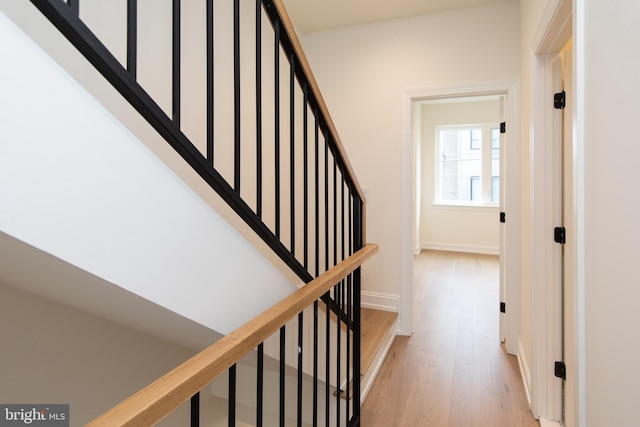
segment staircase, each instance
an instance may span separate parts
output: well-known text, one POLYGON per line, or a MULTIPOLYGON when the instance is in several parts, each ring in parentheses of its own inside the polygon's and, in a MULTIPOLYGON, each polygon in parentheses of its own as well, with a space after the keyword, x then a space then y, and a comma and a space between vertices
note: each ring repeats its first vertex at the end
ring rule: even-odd
POLYGON ((2 182, 16 183, 0 189, 8 208, 0 218, 0 242, 5 253, 22 254, 19 264, 4 256, 0 281, 165 339, 202 349, 202 342, 185 339, 184 328, 204 329, 226 336, 96 420, 95 425, 145 425, 157 422, 190 399, 192 426, 211 408, 200 409, 204 389, 219 398, 210 382, 228 368, 227 419, 235 424, 236 410, 246 405, 238 396, 238 362, 248 353, 255 361, 255 425, 272 414, 283 424, 294 419, 299 424, 330 420, 331 425, 358 425, 361 390, 360 325, 360 266, 377 251, 376 245, 366 245, 363 195, 282 4, 278 1, 178 1, 162 6, 127 0, 126 6, 75 0, 36 0, 2 4, 3 57, 17 65, 3 70, 4 93, 8 101, 3 107, 2 182), (265 383, 277 370, 278 410, 265 405, 265 383), (329 397, 344 384, 351 398, 348 404, 329 397), (52 266, 46 274, 32 274, 31 264, 52 266), (275 346, 264 342, 275 333, 275 346))

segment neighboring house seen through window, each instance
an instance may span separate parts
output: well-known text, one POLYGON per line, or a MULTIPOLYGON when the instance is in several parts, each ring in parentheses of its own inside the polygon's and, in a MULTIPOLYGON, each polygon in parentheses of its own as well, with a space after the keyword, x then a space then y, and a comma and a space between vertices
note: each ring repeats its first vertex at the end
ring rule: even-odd
POLYGON ((445 204, 494 205, 499 203, 500 175, 500 137, 498 124, 482 124, 478 125, 452 126, 436 126, 436 203, 445 204))

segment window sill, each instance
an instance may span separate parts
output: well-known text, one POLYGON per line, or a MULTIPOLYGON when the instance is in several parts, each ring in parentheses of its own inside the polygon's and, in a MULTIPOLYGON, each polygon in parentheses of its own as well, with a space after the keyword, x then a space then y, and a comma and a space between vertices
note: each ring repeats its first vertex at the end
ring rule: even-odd
POLYGON ((480 203, 476 204, 449 203, 438 202, 434 202, 433 207, 437 210, 450 210, 467 211, 490 212, 497 212, 500 210, 500 206, 497 204, 484 204, 480 203))

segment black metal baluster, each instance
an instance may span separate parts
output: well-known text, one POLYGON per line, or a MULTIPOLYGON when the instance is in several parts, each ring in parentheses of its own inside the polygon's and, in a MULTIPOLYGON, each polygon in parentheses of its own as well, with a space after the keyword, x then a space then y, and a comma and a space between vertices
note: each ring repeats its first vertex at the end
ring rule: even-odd
MULTIPOLYGON (((347 275, 347 317, 351 323, 351 326, 347 335, 347 372, 351 372, 351 377, 354 382, 355 380, 355 376, 360 374, 354 370, 350 371, 351 360, 355 357, 352 353, 351 348, 351 338, 353 335, 353 324, 352 301, 352 285, 351 287, 352 274, 347 275)), ((350 256, 352 253, 351 247, 352 237, 352 201, 351 190, 349 190, 348 201, 348 252, 350 256)), ((347 377, 347 390, 346 394, 348 399, 350 399, 351 393, 351 383, 347 377)), ((347 420, 350 416, 349 410, 351 406, 347 405, 347 420)))
POLYGON ((308 216, 309 212, 308 201, 308 103, 308 94, 307 92, 308 88, 306 83, 303 88, 303 222, 303 265, 305 269, 309 270, 308 260, 309 250, 308 246, 309 242, 308 229, 308 216))
POLYGON ((329 181, 328 158, 329 149, 328 151, 329 142, 328 137, 325 133, 324 158, 324 191, 325 201, 324 211, 325 217, 325 234, 324 238, 325 244, 325 271, 329 269, 329 256, 330 252, 329 243, 329 181))
POLYGON ((207 0, 206 5, 206 29, 207 69, 207 85, 206 89, 207 97, 207 159, 212 166, 214 165, 214 124, 215 120, 214 115, 215 108, 214 99, 215 92, 214 85, 214 7, 213 0, 207 0))
POLYGON ((127 0, 127 69, 133 78, 137 79, 137 0, 127 0))
POLYGON ((199 392, 192 396, 190 403, 190 427, 200 427, 200 394, 199 392))
POLYGON ((180 128, 180 119, 181 113, 180 109, 181 103, 181 38, 180 34, 181 18, 181 4, 180 0, 173 0, 172 29, 172 117, 173 121, 178 128, 180 128))
MULTIPOLYGON (((347 374, 346 383, 346 397, 348 403, 351 399, 351 381, 355 378, 356 372, 351 370, 351 360, 353 356, 351 349, 351 339, 354 327, 350 326, 347 331, 346 342, 347 347, 346 352, 347 356, 346 361, 346 370, 347 374)), ((347 278, 347 317, 349 320, 351 325, 353 325, 351 302, 351 274, 347 278)), ((350 416, 350 406, 347 402, 346 409, 346 419, 349 420, 350 416)))
POLYGON ((277 20, 274 24, 275 37, 274 50, 274 67, 275 69, 274 74, 275 80, 274 85, 275 87, 274 94, 275 112, 274 110, 275 120, 274 126, 275 140, 275 234, 278 239, 280 236, 280 58, 280 22, 277 20))
POLYGON ((346 186, 345 177, 343 172, 341 172, 341 232, 342 256, 342 260, 346 260, 346 254, 345 249, 346 241, 345 218, 347 213, 345 207, 345 190, 346 186))
MULTIPOLYGON (((349 351, 350 319, 348 315, 348 306, 346 300, 346 279, 342 279, 340 283, 341 293, 340 291, 342 306, 341 307, 342 312, 347 314, 345 323, 346 329, 345 333, 346 337, 345 362, 345 386, 346 390, 344 390, 345 406, 345 425, 348 425, 349 417, 349 399, 348 390, 350 378, 349 363, 350 352, 349 351)), ((343 170, 341 170, 341 201, 340 205, 341 219, 341 257, 343 261, 346 259, 345 254, 345 246, 346 242, 345 229, 345 189, 346 185, 343 170)))
MULTIPOLYGON (((353 274, 353 314, 354 336, 353 349, 354 353, 353 357, 354 363, 354 383, 353 398, 354 418, 360 419, 360 383, 361 361, 360 362, 361 349, 361 268, 357 268, 353 274)), ((362 202, 357 195, 354 195, 354 252, 362 248, 362 202)))
MULTIPOLYGON (((314 161, 315 165, 314 169, 315 181, 315 201, 314 205, 315 215, 315 250, 314 254, 315 262, 315 277, 319 276, 320 263, 319 254, 319 222, 320 224, 319 214, 319 131, 318 110, 314 111, 314 161)), ((318 386, 319 380, 318 376, 319 360, 319 342, 318 331, 319 325, 318 308, 319 310, 317 299, 314 303, 314 354, 313 393, 313 414, 312 421, 313 427, 318 427, 318 386)))
MULTIPOLYGON (((324 195, 325 239, 325 271, 329 270, 329 255, 330 251, 329 246, 329 190, 328 153, 328 149, 329 143, 328 136, 323 132, 325 141, 324 148, 324 195)), ((326 350, 325 361, 326 365, 325 380, 325 422, 327 427, 330 425, 330 337, 330 315, 331 309, 328 303, 331 297, 330 292, 324 294, 327 301, 326 310, 326 350)))
MULTIPOLYGON (((333 169, 333 186, 332 190, 333 196, 333 265, 337 265, 337 230, 338 226, 337 217, 337 165, 335 156, 332 151, 333 169)), ((336 334, 337 338, 336 347, 336 388, 339 394, 340 392, 340 355, 341 345, 340 340, 341 334, 340 321, 341 323, 340 313, 336 313, 336 334)), ((338 310, 340 306, 339 293, 339 285, 335 283, 333 290, 335 305, 338 310)), ((340 425, 340 398, 336 398, 336 425, 340 425)))
POLYGON ((240 9, 239 0, 234 0, 234 89, 234 188, 236 192, 240 193, 241 177, 241 93, 240 58, 240 9))
POLYGON ((315 259, 315 277, 319 277, 319 265, 320 261, 319 256, 320 247, 319 242, 319 225, 320 223, 319 198, 319 130, 318 111, 315 110, 314 115, 315 120, 314 125, 314 154, 315 192, 315 201, 314 205, 315 211, 315 251, 314 255, 315 259))
POLYGON ((298 353, 297 390, 297 426, 300 427, 302 426, 302 416, 303 394, 303 325, 303 311, 298 316, 298 353))
POLYGON ((256 89, 256 176, 257 181, 256 194, 256 214, 262 219, 262 61, 261 57, 262 47, 262 40, 261 36, 262 28, 262 0, 256 0, 256 89))
MULTIPOLYGON (((337 254, 337 230, 338 226, 337 217, 337 167, 336 160, 335 156, 332 156, 333 160, 333 265, 338 265, 337 254)), ((337 297, 334 290, 334 297, 337 302, 337 297)))
MULTIPOLYGON (((331 359, 330 348, 331 350, 330 340, 331 322, 330 315, 331 309, 328 303, 326 306, 325 321, 326 319, 326 331, 325 338, 326 342, 325 369, 326 369, 325 376, 325 418, 326 426, 329 427, 330 423, 330 371, 331 359)), ((325 295, 328 301, 330 298, 330 292, 327 292, 325 295)))
POLYGON ((312 407, 312 423, 313 427, 318 427, 318 380, 319 382, 318 373, 319 358, 318 333, 318 310, 319 308, 317 299, 313 306, 313 315, 314 319, 313 326, 313 374, 312 407))
MULTIPOLYGON (((340 395, 341 391, 340 387, 341 383, 341 316, 336 314, 336 319, 337 323, 336 328, 337 335, 336 352, 336 388, 337 392, 336 405, 336 425, 339 426, 340 424, 340 418, 341 400, 340 395)), ((336 301, 338 307, 340 307, 339 292, 337 290, 338 284, 334 288, 334 294, 336 301)))
POLYGON ((279 383, 280 386, 279 391, 279 423, 280 427, 285 427, 285 378, 286 362, 285 358, 286 350, 286 327, 284 326, 280 328, 280 360, 279 383))
POLYGON ((236 415, 236 366, 235 364, 229 368, 229 386, 228 409, 228 427, 235 427, 236 415))
POLYGON ((263 414, 264 396, 263 392, 264 388, 264 344, 262 343, 257 346, 257 368, 256 391, 256 427, 262 427, 263 423, 263 414))
POLYGON ((295 256, 295 173, 295 58, 293 54, 289 56, 290 66, 290 242, 291 240, 290 249, 291 253, 295 256))

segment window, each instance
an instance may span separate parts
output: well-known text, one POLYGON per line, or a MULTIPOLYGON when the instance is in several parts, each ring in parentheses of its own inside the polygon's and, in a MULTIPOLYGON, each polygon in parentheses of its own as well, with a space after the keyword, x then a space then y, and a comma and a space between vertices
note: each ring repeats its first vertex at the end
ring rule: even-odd
POLYGON ((484 124, 465 126, 436 126, 436 203, 465 204, 473 205, 482 204, 498 204, 500 192, 500 139, 499 128, 497 124, 484 124))

